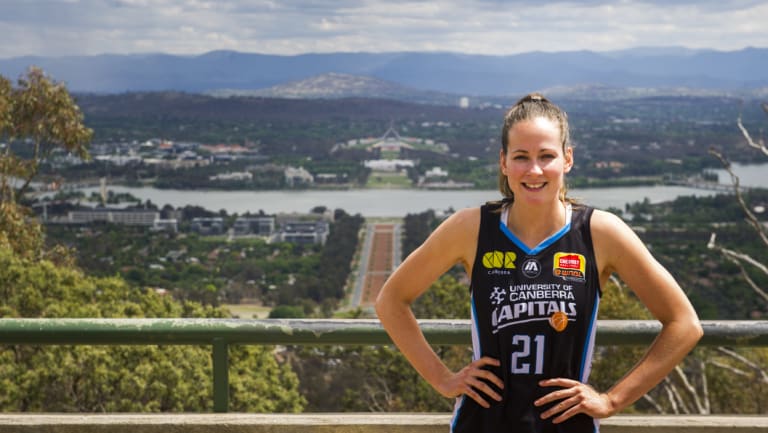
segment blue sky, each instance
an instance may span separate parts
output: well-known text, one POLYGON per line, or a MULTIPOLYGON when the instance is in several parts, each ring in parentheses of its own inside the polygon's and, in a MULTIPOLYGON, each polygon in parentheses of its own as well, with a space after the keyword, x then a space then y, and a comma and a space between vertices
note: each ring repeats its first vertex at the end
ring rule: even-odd
POLYGON ((42 56, 147 53, 198 54, 219 49, 287 55, 315 52, 451 51, 478 54, 501 55, 532 51, 566 51, 581 50, 608 51, 637 47, 658 47, 675 46, 735 51, 746 47, 768 47, 768 2, 747 0, 659 1, 626 0, 613 2, 597 0, 544 2, 540 1, 462 0, 430 1, 400 0, 284 0, 262 1, 228 0, 8 0, 0 2, 0 58, 36 55, 42 56))

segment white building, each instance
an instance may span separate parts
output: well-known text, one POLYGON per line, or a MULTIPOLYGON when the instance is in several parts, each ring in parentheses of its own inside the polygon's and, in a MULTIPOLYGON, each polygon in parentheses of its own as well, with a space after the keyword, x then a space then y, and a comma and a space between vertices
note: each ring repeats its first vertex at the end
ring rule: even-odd
POLYGON ((426 179, 435 178, 443 178, 447 177, 449 173, 445 170, 439 167, 433 167, 433 168, 427 171, 426 170, 425 177, 426 179))
POLYGON ((364 161, 364 166, 373 170, 378 171, 383 171, 394 172, 398 171, 403 168, 410 167, 414 167, 416 163, 412 160, 395 159, 391 160, 368 160, 364 161))
POLYGON ((160 219, 160 215, 158 211, 105 209, 101 209, 70 211, 64 221, 65 223, 78 224, 87 224, 93 222, 105 222, 117 224, 131 225, 154 226, 155 222, 160 219))
POLYGON ((249 172, 230 172, 228 173, 223 173, 212 176, 209 177, 209 180, 216 181, 214 180, 229 181, 245 181, 253 179, 253 174, 249 172))
POLYGON ((284 173, 286 184, 291 187, 304 184, 312 184, 314 180, 313 176, 307 170, 302 167, 297 168, 293 167, 287 167, 284 169, 284 173))

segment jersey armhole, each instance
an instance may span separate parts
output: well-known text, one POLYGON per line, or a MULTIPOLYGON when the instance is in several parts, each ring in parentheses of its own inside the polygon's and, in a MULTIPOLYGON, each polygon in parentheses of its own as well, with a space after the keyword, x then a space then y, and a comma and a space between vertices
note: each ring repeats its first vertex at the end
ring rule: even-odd
MULTIPOLYGON (((499 213, 493 210, 494 204, 485 204, 480 207, 480 219, 476 235, 477 243, 471 264, 472 266, 471 275, 468 275, 471 282, 475 280, 474 275, 477 270, 476 267, 478 259, 481 255, 482 242, 481 241, 483 233, 482 232, 490 227, 497 227, 499 223, 493 224, 493 219, 498 217, 499 213)), ((470 292, 472 289, 472 285, 470 282, 470 292)))
POLYGON ((591 226, 591 222, 594 212, 594 208, 584 206, 582 212, 584 213, 583 230, 582 230, 584 241, 587 246, 591 256, 590 260, 593 271, 597 279, 597 285, 598 297, 602 298, 602 286, 600 280, 600 274, 597 262, 594 243, 592 236, 591 226))

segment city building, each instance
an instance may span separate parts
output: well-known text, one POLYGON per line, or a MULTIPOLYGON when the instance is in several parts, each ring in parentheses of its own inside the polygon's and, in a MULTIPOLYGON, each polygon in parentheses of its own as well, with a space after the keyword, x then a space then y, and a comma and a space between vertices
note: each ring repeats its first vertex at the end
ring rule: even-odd
POLYGON ((213 176, 209 176, 209 180, 216 181, 216 180, 225 181, 247 181, 252 180, 254 174, 247 172, 231 172, 218 174, 213 176))
POLYGON ((270 236, 275 232, 275 216, 262 216, 260 217, 238 217, 235 221, 233 226, 234 234, 237 235, 247 235, 270 236))
POLYGON ((364 161, 364 166, 373 170, 378 171, 397 172, 403 168, 410 167, 414 167, 416 163, 412 160, 396 159, 388 160, 381 159, 379 160, 368 160, 364 161))
POLYGON ((223 217, 197 217, 192 219, 191 224, 191 230, 202 235, 214 235, 223 234, 225 230, 223 217))
POLYGON ((303 185, 310 185, 315 181, 311 173, 302 167, 297 168, 288 166, 284 169, 284 173, 285 179, 286 184, 291 187, 303 185))
POLYGON ((279 241, 300 244, 319 244, 323 245, 326 242, 329 230, 329 223, 323 220, 311 221, 304 221, 294 220, 292 221, 287 221, 281 225, 280 230, 277 237, 279 241))
POLYGON ((69 211, 64 219, 59 218, 55 222, 68 224, 87 224, 95 222, 104 222, 117 224, 147 226, 154 226, 156 220, 160 220, 160 214, 158 211, 138 210, 122 210, 106 208, 94 208, 96 209, 69 211))
POLYGON ((174 233, 178 232, 178 220, 174 218, 170 218, 168 219, 156 219, 152 227, 152 231, 166 231, 174 233))

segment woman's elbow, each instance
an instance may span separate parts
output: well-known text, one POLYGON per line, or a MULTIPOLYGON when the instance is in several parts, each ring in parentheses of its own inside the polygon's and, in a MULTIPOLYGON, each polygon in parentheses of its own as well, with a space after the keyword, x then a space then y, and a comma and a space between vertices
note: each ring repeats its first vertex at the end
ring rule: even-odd
POLYGON ((698 342, 704 335, 704 331, 700 321, 699 321, 698 317, 695 317, 695 319, 691 325, 691 332, 695 338, 695 341, 698 342))
POLYGON ((383 293, 380 292, 377 296, 377 297, 374 303, 374 309, 376 313, 379 318, 383 315, 386 310, 386 303, 387 301, 383 293))
POLYGON ((380 319, 392 310, 393 305, 395 304, 395 300, 392 296, 391 290, 387 289, 386 284, 378 294, 374 303, 374 309, 377 315, 380 319))
POLYGON ((680 322, 683 326, 685 339, 690 343, 691 347, 693 347, 700 341, 704 334, 703 328, 700 321, 695 313, 692 313, 680 322))
POLYGON ((411 301, 404 297, 402 292, 395 286, 386 283, 384 285, 378 294, 374 303, 374 309, 377 315, 380 320, 385 320, 391 317, 396 317, 402 314, 410 308, 411 301))

